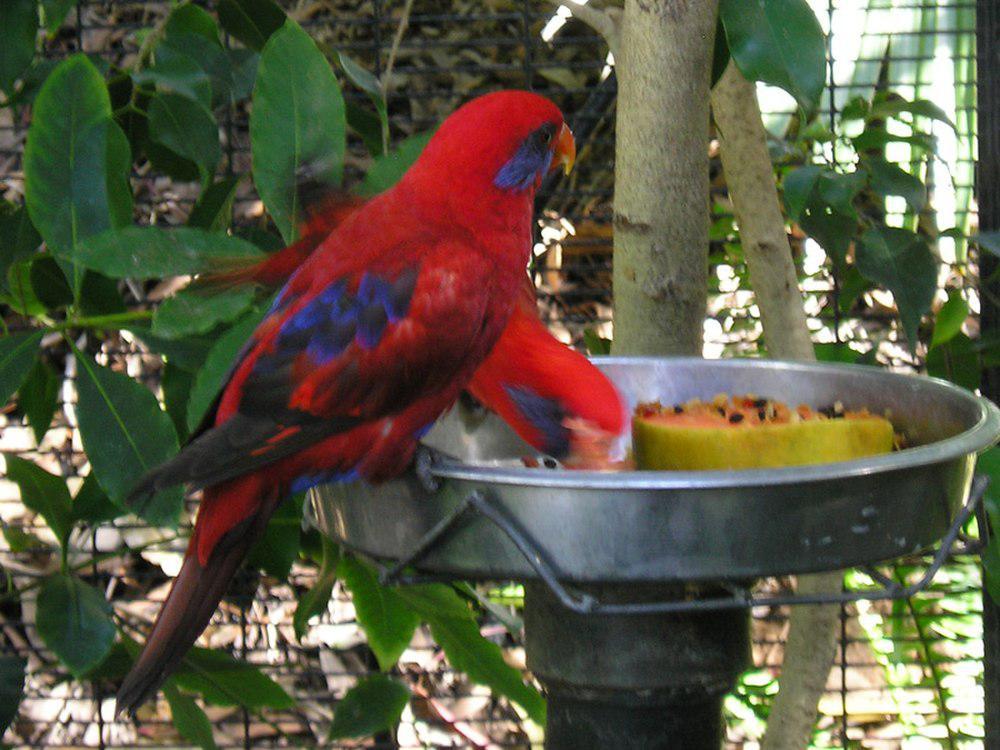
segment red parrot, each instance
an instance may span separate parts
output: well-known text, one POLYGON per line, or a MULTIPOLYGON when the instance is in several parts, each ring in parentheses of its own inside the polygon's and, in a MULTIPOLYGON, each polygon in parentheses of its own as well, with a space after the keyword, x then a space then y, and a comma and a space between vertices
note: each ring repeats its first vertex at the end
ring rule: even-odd
POLYGON ((134 712, 169 675, 209 621, 236 570, 284 495, 324 482, 360 479, 376 483, 404 472, 420 438, 459 395, 498 340, 515 307, 531 245, 532 205, 536 189, 547 172, 571 164, 576 153, 572 135, 556 105, 533 93, 510 91, 485 95, 464 105, 447 118, 397 185, 348 214, 293 273, 237 361, 215 409, 214 426, 193 438, 177 456, 144 476, 129 499, 138 505, 164 487, 182 483, 205 488, 197 518, 182 566, 140 656, 118 691, 117 710, 134 712))

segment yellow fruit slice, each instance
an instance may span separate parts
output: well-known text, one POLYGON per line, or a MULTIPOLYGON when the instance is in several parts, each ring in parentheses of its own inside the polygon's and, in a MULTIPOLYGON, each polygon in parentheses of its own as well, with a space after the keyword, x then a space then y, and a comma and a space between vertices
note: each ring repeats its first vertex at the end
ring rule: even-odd
POLYGON ((763 468, 814 464, 848 460, 892 451, 894 443, 894 428, 888 420, 865 411, 849 412, 832 408, 821 413, 804 406, 792 410, 779 402, 748 396, 729 397, 721 394, 708 402, 696 400, 670 407, 653 404, 640 404, 633 419, 633 446, 637 467, 651 470, 710 470, 763 468))

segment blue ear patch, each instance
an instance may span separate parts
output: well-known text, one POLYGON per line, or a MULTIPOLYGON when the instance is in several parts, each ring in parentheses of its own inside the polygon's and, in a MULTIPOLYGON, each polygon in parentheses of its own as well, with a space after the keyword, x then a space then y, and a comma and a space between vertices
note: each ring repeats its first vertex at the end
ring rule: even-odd
POLYGON ((538 178, 545 175, 550 167, 553 156, 552 150, 547 143, 532 135, 523 142, 514 156, 503 165, 494 178, 494 185, 501 189, 510 189, 518 191, 526 190, 534 184, 538 178))
POLYGON ((529 388, 513 386, 505 386, 505 390, 521 413, 542 435, 542 451, 556 458, 561 458, 569 452, 570 444, 570 433, 563 423, 567 413, 557 401, 541 396, 529 388))

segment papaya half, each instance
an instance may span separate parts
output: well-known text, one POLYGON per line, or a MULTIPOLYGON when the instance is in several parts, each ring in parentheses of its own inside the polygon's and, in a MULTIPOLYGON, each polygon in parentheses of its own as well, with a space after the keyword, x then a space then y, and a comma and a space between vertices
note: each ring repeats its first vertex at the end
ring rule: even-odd
POLYGON ((633 450, 638 468, 653 470, 711 470, 763 468, 823 463, 848 460, 891 451, 895 443, 894 428, 888 420, 864 410, 846 411, 839 402, 827 408, 816 410, 802 404, 793 409, 781 402, 752 395, 732 396, 721 394, 709 401, 695 399, 682 404, 665 406, 657 402, 639 404, 633 417, 633 450))

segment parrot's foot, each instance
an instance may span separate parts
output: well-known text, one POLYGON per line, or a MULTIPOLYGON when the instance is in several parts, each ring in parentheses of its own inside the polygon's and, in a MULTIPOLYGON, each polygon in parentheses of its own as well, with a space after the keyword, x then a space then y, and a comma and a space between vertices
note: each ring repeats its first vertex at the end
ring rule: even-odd
POLYGON ((429 493, 436 493, 440 487, 441 481, 432 472, 432 467, 440 462, 444 454, 421 443, 417 448, 414 460, 414 472, 423 489, 429 493))

